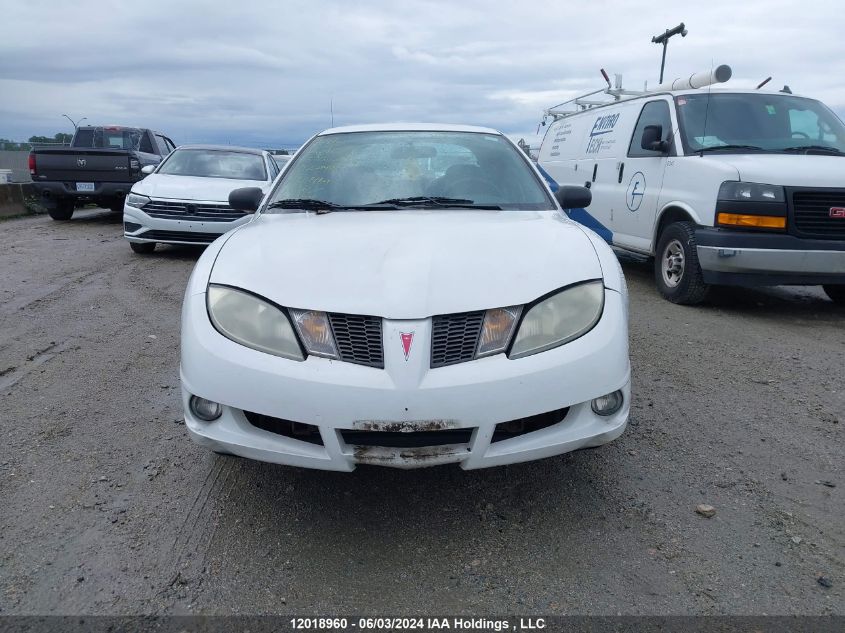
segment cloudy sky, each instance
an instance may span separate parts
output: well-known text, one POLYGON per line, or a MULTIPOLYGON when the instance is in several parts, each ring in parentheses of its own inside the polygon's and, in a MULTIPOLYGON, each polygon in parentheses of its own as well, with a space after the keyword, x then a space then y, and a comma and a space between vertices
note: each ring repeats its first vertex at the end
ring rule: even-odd
POLYGON ((330 126, 332 103, 335 125, 391 121, 427 121, 469 123, 494 127, 512 135, 533 139, 543 108, 602 85, 599 69, 623 74, 626 88, 657 84, 661 50, 650 38, 684 20, 690 35, 670 41, 666 73, 667 79, 726 63, 734 68, 730 85, 749 88, 771 74, 771 88, 788 84, 794 92, 822 99, 842 116, 845 112, 845 58, 841 48, 842 4, 839 0, 763 0, 690 2, 657 0, 521 2, 478 1, 444 2, 408 0, 362 1, 243 0, 224 3, 146 0, 140 2, 94 1, 0 0, 4 26, 0 38, 0 137, 16 140, 73 129, 62 113, 89 123, 137 125, 161 130, 178 142, 227 142, 261 146, 296 146, 315 132, 330 126))

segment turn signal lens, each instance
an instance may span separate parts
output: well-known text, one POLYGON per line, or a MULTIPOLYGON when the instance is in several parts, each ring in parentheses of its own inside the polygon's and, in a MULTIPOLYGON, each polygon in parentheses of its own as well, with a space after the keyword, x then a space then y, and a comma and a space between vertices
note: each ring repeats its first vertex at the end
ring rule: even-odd
POLYGON ((722 225, 745 227, 776 229, 786 229, 786 218, 781 216, 773 216, 727 213, 719 213, 717 217, 718 223, 722 225))
POLYGON ((337 350, 326 312, 291 309, 290 312, 294 320, 294 324, 307 351, 311 354, 334 359, 338 358, 337 350))
POLYGON ((512 306, 505 308, 499 308, 486 311, 476 354, 477 358, 502 352, 507 346, 522 310, 522 306, 512 306))

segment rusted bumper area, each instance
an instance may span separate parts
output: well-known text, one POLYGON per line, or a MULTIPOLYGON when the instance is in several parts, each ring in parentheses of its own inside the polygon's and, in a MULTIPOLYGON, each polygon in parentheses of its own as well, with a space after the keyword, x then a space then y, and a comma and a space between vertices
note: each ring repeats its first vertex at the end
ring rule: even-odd
POLYGON ((519 432, 513 432, 510 422, 497 424, 480 422, 472 426, 453 420, 431 420, 399 422, 363 420, 352 423, 347 428, 325 425, 307 425, 266 417, 256 427, 254 415, 227 406, 219 419, 211 423, 198 420, 187 414, 186 425, 193 439, 213 450, 274 463, 329 470, 350 471, 360 464, 407 469, 452 464, 458 464, 466 470, 534 460, 607 443, 620 435, 625 429, 629 413, 630 390, 628 381, 623 388, 625 404, 617 413, 606 417, 596 415, 586 401, 544 416, 544 422, 538 426, 522 425, 519 432))

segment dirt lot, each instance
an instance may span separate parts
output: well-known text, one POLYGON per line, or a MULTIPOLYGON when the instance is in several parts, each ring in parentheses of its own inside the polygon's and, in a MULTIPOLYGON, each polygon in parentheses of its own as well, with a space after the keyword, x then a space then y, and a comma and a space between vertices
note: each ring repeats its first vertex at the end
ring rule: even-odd
POLYGON ((120 218, 90 211, 64 225, 41 216, 0 222, 0 610, 3 614, 84 613, 477 613, 682 614, 693 613, 845 613, 845 447, 845 311, 829 302, 819 289, 721 290, 706 307, 684 308, 659 299, 645 263, 624 264, 630 289, 634 399, 630 429, 607 447, 529 464, 474 472, 447 467, 408 472, 362 467, 350 475, 298 470, 208 454, 189 441, 181 419, 178 385, 179 314, 183 288, 199 252, 192 248, 160 248, 152 258, 134 255, 121 237, 120 218), (694 511, 701 502, 716 507, 716 516, 707 519, 694 511))

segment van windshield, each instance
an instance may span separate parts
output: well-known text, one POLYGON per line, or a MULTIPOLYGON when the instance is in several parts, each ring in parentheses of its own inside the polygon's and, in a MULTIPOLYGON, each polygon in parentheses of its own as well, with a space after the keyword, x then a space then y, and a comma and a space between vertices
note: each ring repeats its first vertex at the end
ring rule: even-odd
POLYGON ((675 97, 682 140, 687 154, 703 151, 713 152, 794 153, 845 154, 845 126, 834 113, 819 101, 784 94, 712 93, 679 95, 675 97))

